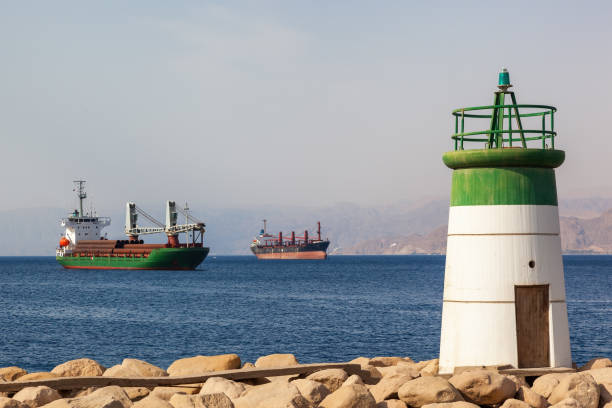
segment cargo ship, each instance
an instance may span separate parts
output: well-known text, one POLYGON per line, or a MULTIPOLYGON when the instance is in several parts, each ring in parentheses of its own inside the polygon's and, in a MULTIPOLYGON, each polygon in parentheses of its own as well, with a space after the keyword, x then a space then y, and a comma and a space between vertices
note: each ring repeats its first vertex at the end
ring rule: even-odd
POLYGON ((321 240, 321 224, 317 221, 317 235, 316 239, 310 239, 306 229, 303 236, 296 236, 294 231, 291 232, 290 238, 284 240, 282 231, 275 235, 267 233, 267 220, 263 220, 263 229, 260 230, 260 234, 252 241, 250 248, 254 255, 259 259, 308 259, 321 260, 327 258, 327 249, 329 245, 329 240, 321 240))
POLYGON ((203 244, 205 224, 192 216, 187 205, 182 209, 172 201, 166 202, 166 224, 161 223, 130 201, 126 205, 126 220, 125 233, 129 239, 111 240, 102 235, 102 229, 110 225, 111 221, 110 217, 100 217, 91 211, 86 214, 83 210, 83 201, 86 197, 85 180, 76 180, 75 190, 79 199, 79 209, 75 209, 67 218, 61 220, 61 225, 65 230, 56 252, 56 261, 66 269, 116 269, 139 270, 193 270, 204 261, 209 251, 203 244), (167 234, 167 242, 162 244, 146 244, 138 236, 159 233, 167 234), (157 226, 154 227, 139 226, 137 221, 139 214, 157 226), (177 224, 179 212, 185 216, 185 224, 177 224), (186 236, 186 243, 180 243, 178 236, 183 232, 186 236))

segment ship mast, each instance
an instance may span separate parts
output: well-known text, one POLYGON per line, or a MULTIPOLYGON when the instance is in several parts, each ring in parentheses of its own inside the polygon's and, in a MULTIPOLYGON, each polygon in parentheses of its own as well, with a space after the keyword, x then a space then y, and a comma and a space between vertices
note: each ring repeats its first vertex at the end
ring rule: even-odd
POLYGON ((83 214, 83 201, 87 196, 85 190, 85 180, 76 180, 72 182, 75 184, 73 191, 77 192, 77 195, 79 199, 79 206, 80 212, 79 214, 82 218, 83 214))

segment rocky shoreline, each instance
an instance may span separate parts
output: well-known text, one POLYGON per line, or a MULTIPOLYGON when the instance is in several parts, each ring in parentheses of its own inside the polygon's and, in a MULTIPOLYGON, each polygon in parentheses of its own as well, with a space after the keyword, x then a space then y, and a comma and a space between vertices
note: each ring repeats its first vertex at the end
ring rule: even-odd
MULTIPOLYGON (((306 376, 294 375, 235 381, 220 377, 213 377, 200 384, 191 384, 182 386, 132 387, 109 386, 98 388, 56 390, 47 386, 26 387, 15 393, 0 393, 0 408, 251 408, 475 408, 480 407, 526 408, 612 408, 612 361, 608 358, 595 358, 573 373, 552 373, 533 378, 505 374, 496 368, 468 368, 458 371, 452 376, 438 375, 438 359, 416 362, 407 357, 360 357, 349 362, 361 366, 361 375, 352 375, 341 369, 334 368, 321 370, 306 376)), ((72 360, 59 365, 49 372, 29 373, 18 367, 0 367, 0 383, 55 379, 65 377, 124 377, 128 378, 197 376, 216 371, 259 368, 263 369, 299 366, 298 360, 291 354, 275 354, 260 357, 255 363, 242 363, 238 355, 198 356, 176 360, 166 370, 141 360, 126 358, 121 364, 106 368, 95 361, 87 358, 72 360)))

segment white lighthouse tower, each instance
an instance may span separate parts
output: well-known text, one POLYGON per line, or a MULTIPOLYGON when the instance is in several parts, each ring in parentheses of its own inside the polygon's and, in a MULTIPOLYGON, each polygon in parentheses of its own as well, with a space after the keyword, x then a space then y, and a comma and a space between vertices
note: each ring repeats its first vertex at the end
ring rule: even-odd
POLYGON ((571 358, 554 168, 563 164, 565 152, 555 149, 554 107, 542 105, 518 105, 510 84, 508 73, 504 68, 499 76, 499 83, 493 106, 456 109, 453 113, 455 118, 454 151, 444 153, 443 161, 453 171, 448 233, 440 350, 440 373, 451 373, 458 367, 509 364, 517 368, 550 367, 571 367, 571 358), (472 129, 479 119, 484 131, 466 131, 469 120, 472 129), (506 95, 510 97, 509 104, 505 104, 506 95))

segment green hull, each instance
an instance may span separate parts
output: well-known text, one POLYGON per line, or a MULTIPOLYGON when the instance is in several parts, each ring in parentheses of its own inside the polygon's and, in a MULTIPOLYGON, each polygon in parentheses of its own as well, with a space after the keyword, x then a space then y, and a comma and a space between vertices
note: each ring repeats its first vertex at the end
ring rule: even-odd
POLYGON ((108 256, 79 257, 65 256, 56 256, 56 260, 65 268, 70 269, 137 269, 160 270, 192 270, 202 263, 208 254, 210 248, 204 247, 195 247, 191 248, 166 248, 154 249, 147 258, 108 256))

